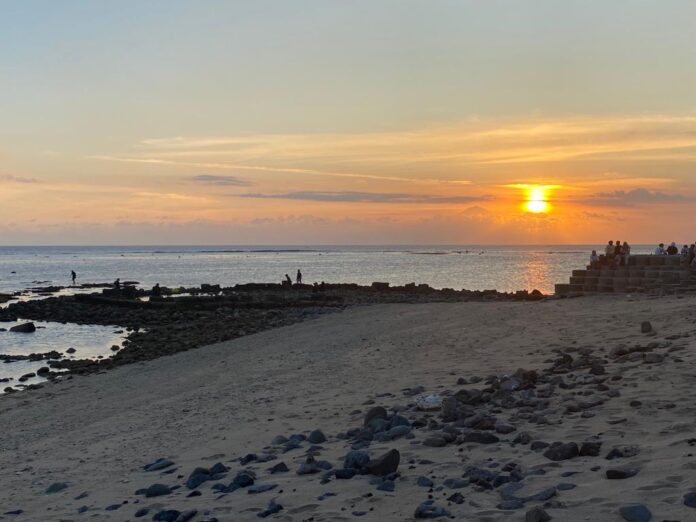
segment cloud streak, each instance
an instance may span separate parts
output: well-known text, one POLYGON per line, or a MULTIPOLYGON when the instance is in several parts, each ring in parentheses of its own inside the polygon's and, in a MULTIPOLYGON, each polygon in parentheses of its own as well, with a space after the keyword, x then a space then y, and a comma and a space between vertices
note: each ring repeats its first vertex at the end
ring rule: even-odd
POLYGON ((644 205, 679 203, 688 203, 696 201, 693 197, 680 194, 674 194, 657 191, 653 191, 643 188, 636 188, 631 190, 618 190, 610 192, 603 192, 595 194, 589 197, 578 200, 580 202, 587 205, 607 206, 610 207, 615 206, 628 207, 644 205))
POLYGON ((247 180, 232 176, 210 175, 198 175, 190 178, 190 181, 198 184, 218 186, 236 186, 243 187, 250 186, 253 184, 247 180))
POLYGON ((252 193, 233 195, 237 197, 255 199, 278 199, 323 202, 349 203, 391 203, 414 204, 447 204, 466 203, 478 201, 488 201, 494 199, 490 196, 449 196, 396 193, 379 193, 348 191, 297 191, 299 192, 275 193, 252 193))

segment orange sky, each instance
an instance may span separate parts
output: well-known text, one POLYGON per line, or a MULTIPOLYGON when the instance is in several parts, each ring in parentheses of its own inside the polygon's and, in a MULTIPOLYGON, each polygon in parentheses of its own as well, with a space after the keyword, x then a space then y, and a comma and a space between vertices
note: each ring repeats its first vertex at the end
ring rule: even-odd
POLYGON ((4 116, 0 122, 0 244, 167 244, 544 243, 598 243, 610 238, 639 243, 696 241, 691 218, 696 210, 696 71, 688 66, 696 40, 694 4, 677 2, 668 7, 632 2, 633 12, 592 2, 571 8, 544 1, 522 6, 511 1, 506 16, 475 1, 435 8, 405 1, 398 17, 385 4, 326 3, 319 10, 300 1, 292 13, 279 3, 231 3, 209 13, 186 2, 168 2, 168 11, 125 1, 107 15, 90 2, 69 1, 60 10, 52 4, 31 1, 11 9, 0 25, 0 45, 11 51, 0 57, 0 111, 4 116), (636 36, 649 29, 663 33, 650 41, 636 36), (223 20, 233 24, 244 18, 237 31, 227 31, 223 20))

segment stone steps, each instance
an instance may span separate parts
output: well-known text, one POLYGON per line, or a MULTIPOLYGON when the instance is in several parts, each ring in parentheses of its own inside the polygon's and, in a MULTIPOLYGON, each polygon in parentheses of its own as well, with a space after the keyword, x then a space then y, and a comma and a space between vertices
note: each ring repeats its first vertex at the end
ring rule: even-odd
POLYGON ((568 284, 557 284, 555 288, 556 295, 574 295, 598 293, 627 293, 644 292, 681 293, 696 292, 696 270, 687 266, 680 256, 631 255, 628 260, 627 266, 615 267, 606 266, 573 270, 568 284))

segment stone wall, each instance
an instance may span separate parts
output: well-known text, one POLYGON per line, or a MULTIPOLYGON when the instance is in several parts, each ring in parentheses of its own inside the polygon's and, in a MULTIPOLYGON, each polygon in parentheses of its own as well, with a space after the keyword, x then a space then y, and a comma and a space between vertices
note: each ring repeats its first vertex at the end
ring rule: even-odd
POLYGON ((613 267, 603 263, 598 267, 588 267, 583 270, 574 270, 568 284, 555 284, 555 294, 561 296, 611 292, 618 293, 650 292, 665 293, 684 293, 696 290, 696 270, 690 268, 681 256, 651 255, 630 255, 626 266, 613 267))

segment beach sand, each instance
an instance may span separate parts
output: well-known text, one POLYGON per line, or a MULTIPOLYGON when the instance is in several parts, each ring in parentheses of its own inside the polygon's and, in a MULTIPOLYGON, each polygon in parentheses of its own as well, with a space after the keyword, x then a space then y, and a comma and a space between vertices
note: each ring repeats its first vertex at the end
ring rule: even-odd
POLYGON ((693 392, 696 381, 696 297, 599 296, 532 303, 470 303, 398 304, 365 306, 218 344, 100 373, 46 384, 43 388, 0 397, 0 514, 21 509, 18 515, 1 515, 6 520, 151 520, 159 510, 199 511, 191 520, 252 521, 274 498, 284 509, 269 520, 413 520, 415 508, 430 496, 458 520, 524 520, 526 511, 545 502, 530 500, 520 509, 500 510, 501 488, 489 490, 470 485, 457 490, 442 486, 446 478, 461 478, 467 465, 498 471, 510 461, 526 472, 521 496, 529 496, 567 482, 576 487, 555 492, 545 508, 554 521, 620 521, 619 507, 636 502, 647 505, 656 520, 696 520, 696 510, 683 505, 683 495, 696 489, 696 424, 693 392), (438 412, 418 413, 403 390, 423 385, 427 393, 451 394, 463 388, 485 387, 484 383, 457 385, 457 379, 550 368, 559 348, 576 357, 578 348, 601 358, 620 345, 644 347, 652 342, 653 363, 640 351, 602 363, 607 374, 593 375, 585 368, 559 375, 573 386, 555 389, 549 408, 531 419, 519 415, 519 407, 494 411, 499 421, 512 424, 518 429, 492 444, 463 443, 431 448, 420 443, 438 430, 414 428, 415 437, 372 443, 367 450, 374 457, 394 448, 402 454, 394 492, 377 490, 368 474, 321 484, 323 473, 299 476, 295 472, 305 460, 309 442, 268 462, 242 465, 237 459, 251 453, 261 454, 276 435, 306 434, 319 427, 328 438, 317 457, 339 467, 352 442, 335 436, 363 425, 364 415, 374 404, 401 411, 405 417, 438 419, 438 412), (533 441, 581 443, 595 436, 602 444, 600 454, 554 462, 528 445, 510 443, 522 431, 529 432, 533 441), (240 469, 256 470, 258 484, 276 484, 272 491, 251 494, 242 489, 221 496, 210 489, 215 482, 229 483, 240 469), (201 495, 189 498, 185 481, 194 468, 211 466, 219 461, 231 469, 225 478, 198 486, 201 495), (155 483, 182 486, 169 495, 149 498, 134 493, 155 483), (606 469, 627 466, 639 468, 635 476, 618 481, 605 478, 606 469), (604 456, 614 447, 637 446, 638 454, 610 461, 604 456), (175 465, 162 471, 144 472, 143 466, 160 458, 171 459, 175 465), (568 401, 602 399, 596 406, 568 412, 568 401), (282 461, 291 471, 271 475, 265 470, 282 461), (415 484, 420 475, 433 479, 433 490, 415 484), (456 491, 464 497, 461 504, 446 501, 456 491), (54 494, 45 492, 54 483, 68 486, 54 494), (655 330, 642 334, 641 322, 648 320, 655 330), (142 519, 133 516, 142 507, 150 510, 142 519))

